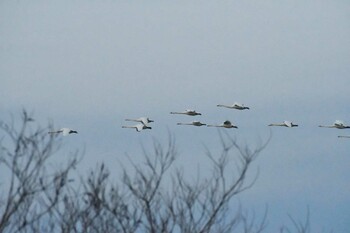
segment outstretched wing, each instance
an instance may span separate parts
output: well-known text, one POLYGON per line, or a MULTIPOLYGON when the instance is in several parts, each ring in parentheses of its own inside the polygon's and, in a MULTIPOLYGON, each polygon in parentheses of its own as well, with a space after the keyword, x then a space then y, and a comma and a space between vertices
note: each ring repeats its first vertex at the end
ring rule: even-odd
POLYGON ((225 120, 227 121, 224 121, 223 125, 229 126, 232 125, 230 121, 229 120, 225 120))
POLYGON ((335 126, 344 126, 344 123, 342 121, 338 120, 337 119, 334 123, 335 126))
POLYGON ((141 132, 139 131, 143 130, 144 124, 142 123, 140 124, 138 124, 134 127, 136 127, 136 131, 141 132))
POLYGON ((288 121, 284 121, 284 124, 288 127, 292 127, 292 122, 288 121))
POLYGON ((139 120, 142 124, 146 125, 148 123, 148 119, 146 117, 143 117, 139 118, 139 120))

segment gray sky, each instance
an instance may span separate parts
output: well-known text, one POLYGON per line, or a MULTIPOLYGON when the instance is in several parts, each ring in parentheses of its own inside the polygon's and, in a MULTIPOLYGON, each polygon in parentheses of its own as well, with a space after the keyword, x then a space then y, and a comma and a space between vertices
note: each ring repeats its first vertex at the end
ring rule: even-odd
POLYGON ((204 144, 217 152, 219 141, 216 129, 175 126, 177 122, 186 122, 197 119, 207 123, 219 123, 228 119, 238 125, 240 129, 228 131, 241 142, 254 146, 269 136, 268 123, 292 120, 299 124, 299 128, 272 128, 272 140, 255 165, 260 171, 260 176, 254 187, 241 196, 242 205, 259 211, 269 204, 269 227, 276 232, 279 225, 288 223, 287 213, 298 217, 306 215, 306 206, 310 205, 312 229, 316 231, 348 232, 350 228, 350 187, 349 182, 350 140, 338 139, 337 135, 350 135, 350 131, 318 128, 318 124, 330 124, 338 119, 350 124, 349 92, 350 50, 350 3, 346 1, 179 1, 111 1, 15 1, 3 0, 0 5, 0 116, 5 119, 9 112, 16 113, 23 107, 34 113, 38 123, 45 125, 51 119, 57 127, 70 127, 78 130, 80 134, 65 138, 66 148, 86 148, 86 156, 80 167, 91 168, 96 162, 105 161, 111 163, 123 160, 126 152, 139 157, 141 143, 147 145, 154 137, 165 142, 168 130, 175 135, 180 154, 179 165, 200 167, 204 174, 207 161, 204 154, 204 144), (126 117, 148 116, 156 120, 151 131, 139 133, 121 128, 126 117), (217 108, 216 104, 229 104, 236 101, 241 102, 252 108, 248 112, 217 108), (170 115, 169 111, 180 111, 191 107, 204 114, 197 118, 170 115))

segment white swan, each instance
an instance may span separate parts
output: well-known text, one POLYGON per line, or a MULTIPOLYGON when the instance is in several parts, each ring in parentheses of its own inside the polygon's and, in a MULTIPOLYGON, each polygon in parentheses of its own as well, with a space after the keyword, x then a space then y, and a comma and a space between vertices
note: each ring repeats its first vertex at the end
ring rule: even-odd
POLYGON ((203 123, 202 123, 199 121, 193 121, 189 123, 177 123, 177 125, 187 125, 200 126, 207 125, 203 123))
POLYGON ((217 107, 223 107, 233 109, 241 110, 250 109, 250 108, 245 106, 242 104, 236 102, 231 105, 218 104, 217 107))
POLYGON ((62 133, 63 136, 67 136, 67 135, 75 133, 75 134, 79 133, 77 131, 67 128, 60 128, 62 129, 55 131, 51 131, 47 133, 52 134, 57 134, 62 133))
POLYGON ((136 125, 130 126, 122 126, 122 128, 132 128, 136 129, 137 132, 139 132, 146 129, 153 129, 145 124, 141 123, 136 125))
POLYGON ((207 125, 207 127, 216 127, 231 128, 238 128, 238 127, 234 125, 228 120, 224 121, 222 124, 218 125, 207 125))
POLYGON ((338 120, 337 120, 332 124, 334 125, 319 125, 319 127, 327 128, 331 128, 344 129, 350 128, 350 126, 343 125, 345 124, 342 121, 338 120))
POLYGON ((269 126, 277 126, 290 127, 288 128, 294 127, 298 127, 298 125, 293 123, 294 122, 288 121, 283 121, 283 123, 275 123, 267 125, 269 126))
POLYGON ((337 137, 339 138, 350 138, 350 136, 344 136, 340 135, 340 136, 337 137))
POLYGON ((201 113, 194 111, 196 110, 190 110, 188 109, 183 112, 170 112, 170 114, 183 114, 191 116, 202 115, 201 113))
POLYGON ((149 123, 154 122, 154 120, 152 120, 147 117, 141 117, 137 119, 125 119, 125 121, 131 121, 140 122, 146 125, 149 123))

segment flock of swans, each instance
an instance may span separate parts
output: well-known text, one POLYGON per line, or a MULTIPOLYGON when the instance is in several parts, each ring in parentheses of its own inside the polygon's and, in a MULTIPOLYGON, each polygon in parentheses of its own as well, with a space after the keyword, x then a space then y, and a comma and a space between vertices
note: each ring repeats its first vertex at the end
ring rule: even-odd
MULTIPOLYGON (((123 125, 122 128, 127 128, 136 129, 137 133, 147 129, 153 129, 149 124, 155 121, 145 117, 141 117, 136 119, 125 119, 125 121, 139 122, 135 125, 123 125)), ((188 125, 200 127, 201 126, 213 127, 232 128, 238 128, 238 126, 234 125, 228 119, 222 123, 214 125, 208 124, 203 123, 199 121, 194 121, 186 123, 177 123, 177 125, 188 125)), ((341 120, 337 120, 331 125, 319 125, 319 127, 325 128, 348 129, 350 128, 350 126, 345 125, 341 120)), ((242 110, 249 110, 250 108, 239 103, 235 102, 234 104, 230 105, 218 104, 217 107, 222 107, 231 109, 242 110)), ((62 133, 63 136, 66 136, 70 134, 77 134, 78 132, 74 130, 67 128, 63 128, 56 131, 50 131, 49 134, 57 134, 62 133)), ((291 121, 284 121, 281 123, 272 123, 267 126, 279 126, 291 128, 294 127, 299 127, 291 121)), ((189 110, 177 112, 170 112, 170 114, 179 114, 191 116, 195 116, 202 115, 201 113, 194 110, 189 110)), ((350 138, 350 136, 343 135, 339 135, 338 138, 350 138)))

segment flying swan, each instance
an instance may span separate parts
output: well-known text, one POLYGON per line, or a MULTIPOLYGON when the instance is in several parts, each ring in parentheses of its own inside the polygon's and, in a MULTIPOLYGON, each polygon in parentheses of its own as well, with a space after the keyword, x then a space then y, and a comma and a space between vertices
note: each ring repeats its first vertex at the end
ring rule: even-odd
POLYGON ((298 127, 298 125, 293 123, 294 122, 288 121, 283 121, 283 123, 275 123, 267 125, 269 126, 277 126, 290 127, 288 128, 294 127, 298 127))
POLYGON ((177 125, 187 125, 200 126, 207 125, 203 123, 202 123, 199 121, 193 121, 189 123, 177 123, 177 125))
POLYGON ((145 124, 141 123, 140 123, 132 126, 122 126, 122 128, 129 128, 136 129, 137 132, 139 132, 146 129, 153 129, 145 124))
POLYGON ((55 131, 51 131, 47 133, 52 134, 57 134, 62 133, 63 136, 67 136, 67 135, 75 133, 75 134, 79 133, 77 131, 67 128, 60 128, 62 129, 55 131))
POLYGON ((125 121, 133 121, 143 123, 145 125, 147 125, 149 123, 154 122, 154 120, 152 120, 147 117, 141 117, 137 119, 125 119, 125 121))
POLYGON ((183 112, 170 112, 170 114, 182 114, 192 116, 201 115, 201 113, 194 111, 196 110, 190 110, 188 109, 183 112))
POLYGON ((238 128, 238 127, 234 125, 228 120, 224 121, 222 124, 218 125, 207 125, 207 127, 216 127, 231 128, 238 128))
POLYGON ((250 108, 245 106, 242 104, 236 102, 231 105, 218 104, 217 107, 223 107, 233 109, 241 110, 250 109, 250 108))
POLYGON ((319 125, 319 127, 327 128, 331 128, 344 129, 350 128, 350 126, 343 125, 345 124, 342 121, 338 120, 337 120, 332 124, 334 125, 319 125))

